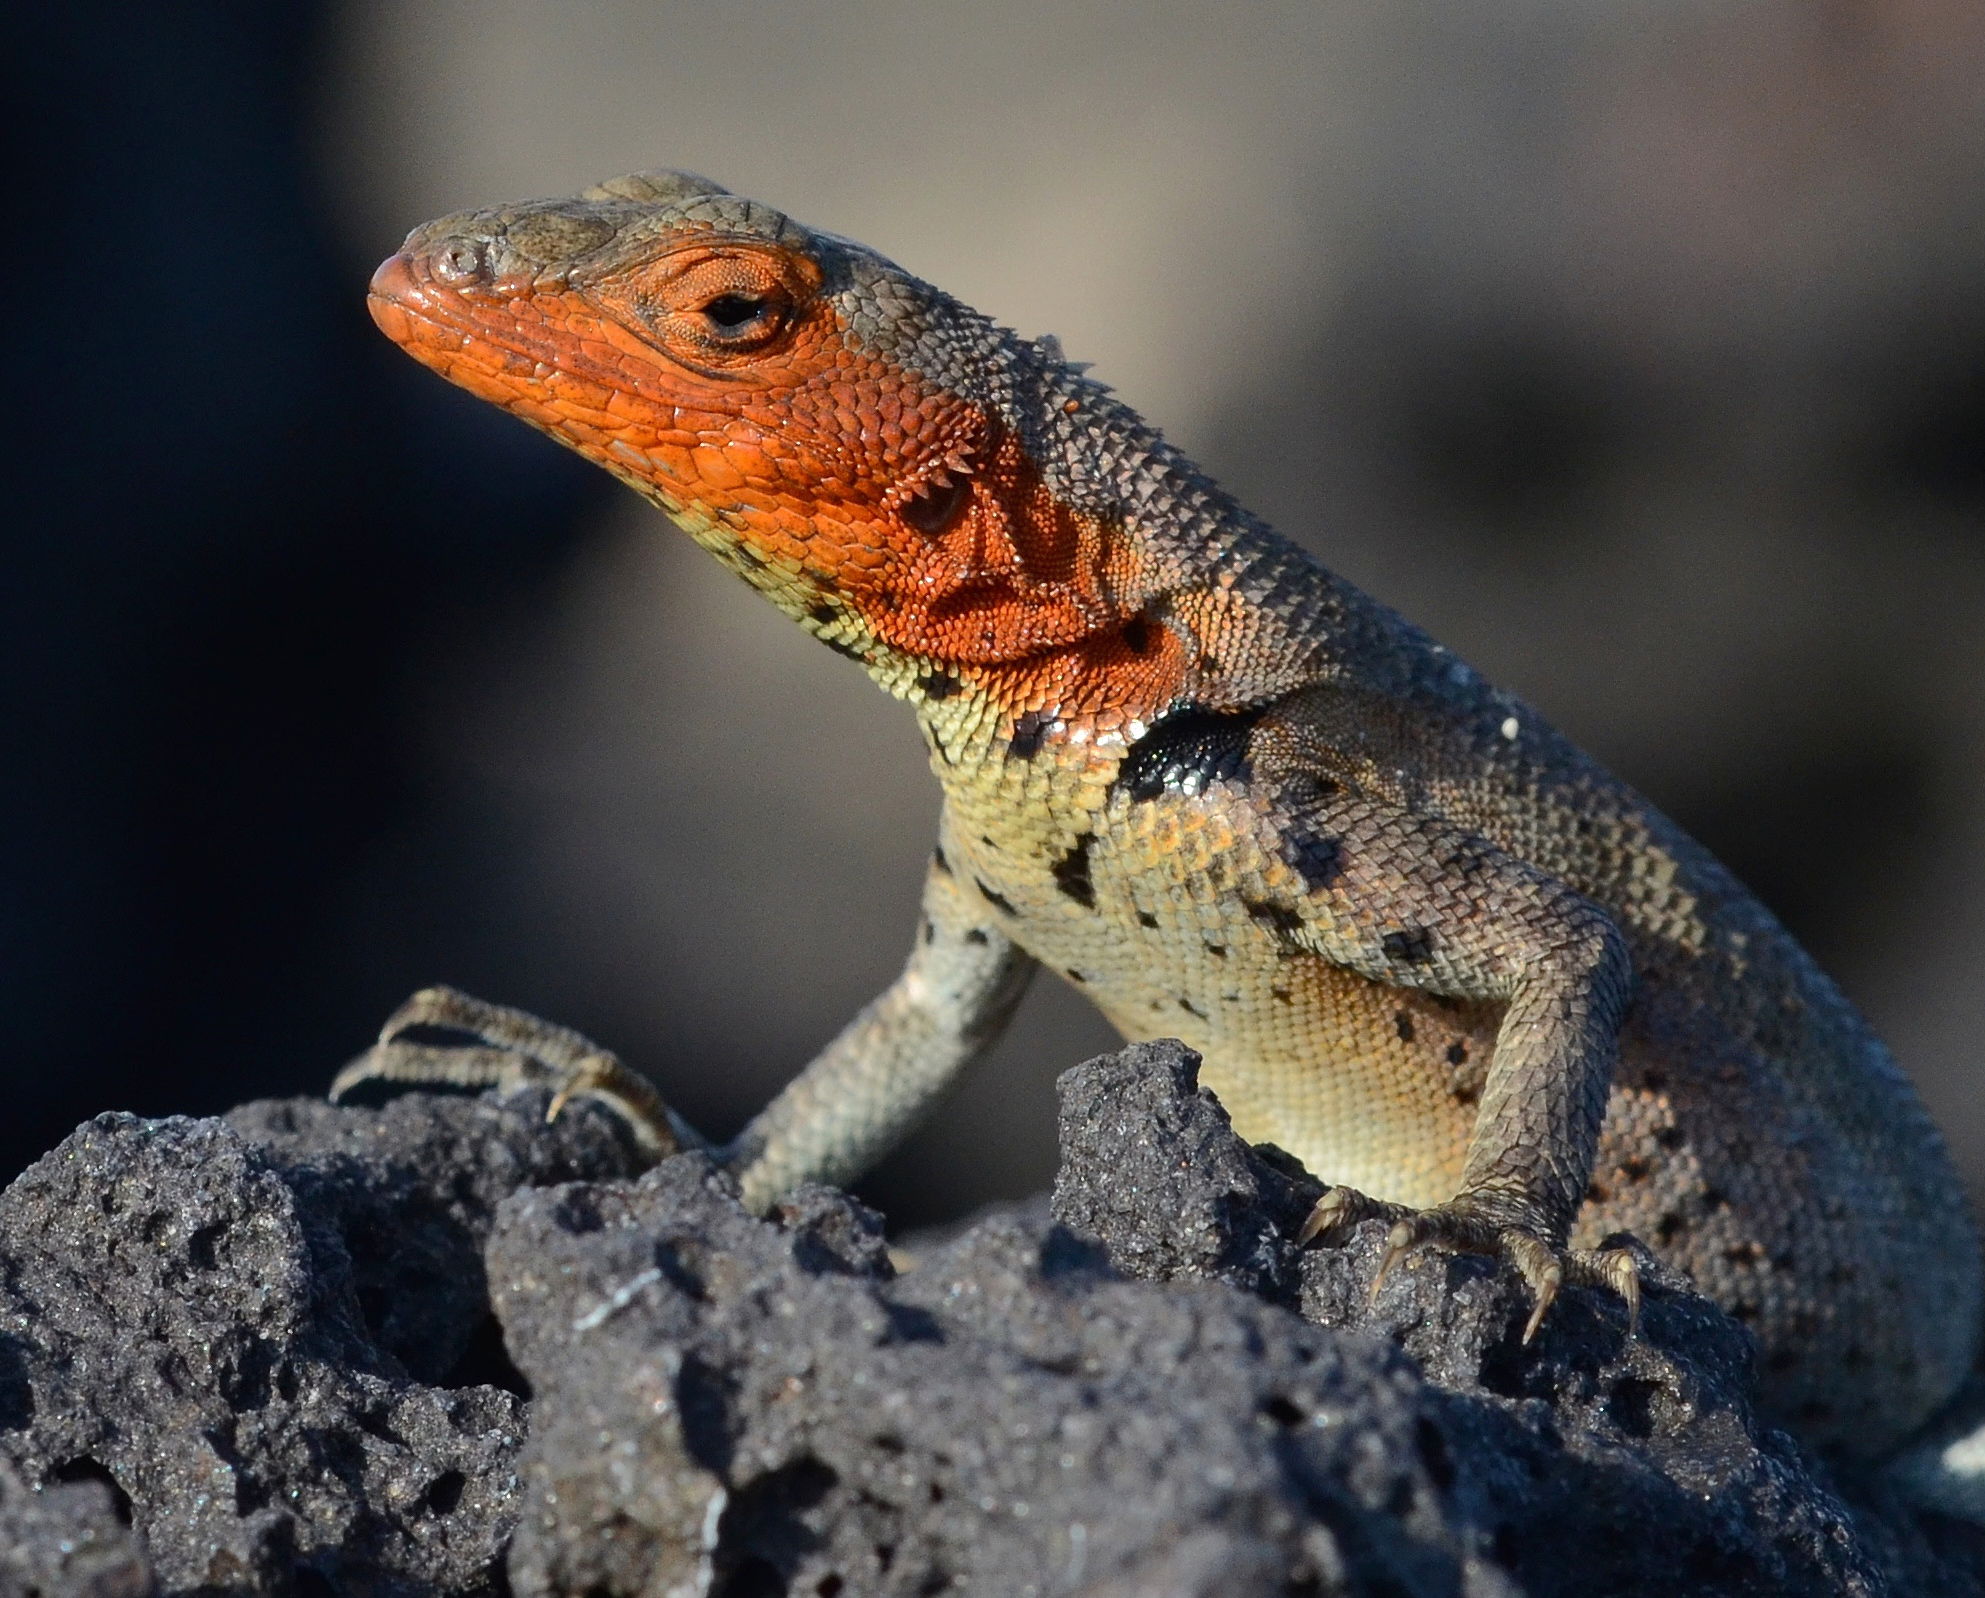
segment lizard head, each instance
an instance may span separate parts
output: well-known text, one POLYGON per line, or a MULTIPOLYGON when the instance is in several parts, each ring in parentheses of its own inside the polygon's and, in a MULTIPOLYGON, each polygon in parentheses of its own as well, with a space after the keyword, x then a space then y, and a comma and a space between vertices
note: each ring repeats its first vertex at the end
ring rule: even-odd
POLYGON ((1153 649, 1156 630, 1140 617, 1154 584, 1149 549, 1125 537, 1106 484, 1085 484, 1066 431, 1086 409, 1131 416, 1061 359, 1058 348, 1008 333, 877 255, 687 174, 659 172, 612 180, 574 199, 460 213, 417 228, 372 279, 370 306, 381 330, 429 367, 580 451, 663 508, 684 529, 811 630, 888 678, 909 663, 985 668, 1072 647, 1153 649))

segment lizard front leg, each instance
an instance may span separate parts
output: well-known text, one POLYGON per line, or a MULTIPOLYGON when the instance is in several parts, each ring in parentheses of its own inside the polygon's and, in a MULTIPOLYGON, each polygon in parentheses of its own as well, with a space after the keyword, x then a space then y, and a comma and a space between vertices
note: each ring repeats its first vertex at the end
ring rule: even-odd
MULTIPOLYGON (((983 905, 962 895, 950 875, 933 867, 926 880, 919 934, 903 970, 729 1146, 713 1151, 736 1171, 747 1207, 761 1213, 802 1181, 851 1181, 903 1136, 949 1082, 999 1036, 1036 965, 982 915, 983 905)), ((370 1083, 512 1090, 536 1085, 554 1090, 548 1118, 574 1097, 599 1098, 619 1114, 648 1158, 659 1159, 686 1147, 711 1146, 662 1102, 646 1079, 573 1030, 443 987, 419 991, 387 1021, 378 1044, 343 1070, 331 1086, 334 1101, 370 1083), (464 1033, 476 1041, 466 1046, 433 1044, 409 1036, 424 1029, 464 1033)))
POLYGON ((902 972, 744 1130, 725 1152, 739 1174, 745 1206, 761 1213, 797 1184, 808 1181, 845 1182, 859 1175, 909 1130, 950 1082, 999 1036, 1037 966, 1036 962, 984 918, 985 903, 962 893, 952 875, 934 864, 926 876, 918 935, 902 972))
POLYGON ((1262 800, 1274 845, 1304 891, 1291 895, 1281 934, 1294 945, 1376 982, 1505 1006, 1457 1192, 1426 1211, 1383 1203, 1341 1186, 1324 1195, 1302 1236, 1336 1238, 1374 1214, 1395 1222, 1373 1291, 1402 1254, 1426 1242, 1503 1255, 1518 1267, 1533 1290, 1535 1308, 1523 1335, 1531 1337, 1564 1279, 1607 1282, 1637 1306, 1637 1280, 1626 1252, 1570 1253, 1565 1244, 1589 1181, 1633 977, 1627 942, 1608 913, 1567 885, 1452 824, 1366 794, 1333 774, 1283 771, 1262 800))

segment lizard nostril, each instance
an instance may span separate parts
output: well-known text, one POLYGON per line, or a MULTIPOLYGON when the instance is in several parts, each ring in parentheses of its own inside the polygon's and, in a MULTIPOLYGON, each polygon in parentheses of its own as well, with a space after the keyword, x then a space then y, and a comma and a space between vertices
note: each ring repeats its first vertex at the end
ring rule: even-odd
POLYGON ((461 284, 478 280, 484 275, 486 262, 485 245, 475 239, 457 238, 435 250, 430 257, 431 270, 436 278, 451 284, 461 284))

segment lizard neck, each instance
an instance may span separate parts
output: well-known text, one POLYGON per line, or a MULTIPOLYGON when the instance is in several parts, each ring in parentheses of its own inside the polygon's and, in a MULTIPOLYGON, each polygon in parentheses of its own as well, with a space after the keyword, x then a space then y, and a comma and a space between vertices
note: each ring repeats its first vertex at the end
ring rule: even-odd
POLYGON ((1337 620, 1355 621, 1358 596, 1296 546, 1237 510, 1209 539, 1215 554, 1194 576, 1147 595, 1133 613, 1071 644, 1007 661, 960 663, 890 651, 865 663, 876 682, 915 707, 941 781, 948 786, 985 769, 1050 752, 1062 763, 1113 765, 1165 717, 1184 711, 1231 712, 1257 708, 1329 673, 1329 641, 1337 620))

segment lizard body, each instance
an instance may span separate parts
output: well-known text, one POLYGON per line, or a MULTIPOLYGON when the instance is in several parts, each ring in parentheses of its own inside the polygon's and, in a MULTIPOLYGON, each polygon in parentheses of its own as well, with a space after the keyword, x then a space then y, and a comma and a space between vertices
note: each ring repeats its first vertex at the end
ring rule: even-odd
POLYGON ((1334 1187, 1315 1221, 1328 1234, 1373 1213, 1394 1220, 1395 1252, 1428 1241, 1507 1255, 1547 1303, 1562 1276, 1634 1289, 1629 1258, 1601 1239, 1632 1230, 1756 1331, 1766 1402, 1816 1440, 1867 1453, 1893 1445, 1951 1392, 1971 1359, 1980 1320, 1978 1247, 1958 1182, 1926 1112, 1867 1025, 1767 911, 1697 844, 1518 701, 1246 513, 1127 407, 1042 341, 1007 332, 869 251, 681 173, 615 179, 575 199, 464 213, 419 228, 373 280, 372 311, 386 333, 435 370, 581 451, 652 501, 752 586, 916 710, 945 800, 919 929, 904 971, 727 1151, 759 1209, 803 1179, 849 1179, 886 1148, 999 1029, 1037 965, 1076 983, 1128 1037, 1181 1036, 1244 1136, 1284 1146, 1334 1187))

